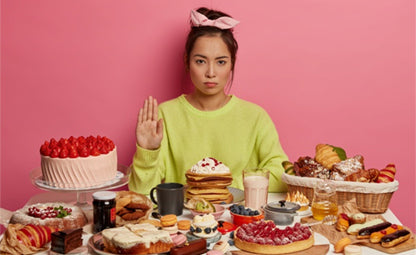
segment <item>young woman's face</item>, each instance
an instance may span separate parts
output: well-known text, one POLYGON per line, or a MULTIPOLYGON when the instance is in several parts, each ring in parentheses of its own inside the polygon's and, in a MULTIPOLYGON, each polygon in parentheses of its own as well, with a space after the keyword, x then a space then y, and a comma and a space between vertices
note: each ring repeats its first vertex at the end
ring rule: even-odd
POLYGON ((189 61, 189 70, 191 79, 196 89, 204 95, 215 95, 220 93, 224 93, 224 89, 230 77, 232 68, 230 53, 226 45, 219 36, 201 36, 196 40, 193 48, 190 54, 189 61))

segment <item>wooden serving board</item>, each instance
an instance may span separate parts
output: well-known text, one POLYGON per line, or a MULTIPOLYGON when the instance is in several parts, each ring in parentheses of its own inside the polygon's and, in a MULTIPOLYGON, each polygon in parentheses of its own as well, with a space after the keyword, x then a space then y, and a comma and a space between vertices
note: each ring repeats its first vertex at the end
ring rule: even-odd
MULTIPOLYGON (((327 254, 329 250, 329 245, 327 244, 323 244, 325 245, 315 245, 305 250, 300 251, 291 253, 286 253, 284 254, 297 255, 311 254, 318 255, 323 255, 327 254)), ((232 251, 230 252, 234 255, 253 255, 258 253, 254 253, 238 250, 240 251, 232 251)))
MULTIPOLYGON (((410 231, 411 235, 410 239, 396 246, 388 248, 383 247, 379 244, 374 244, 369 242, 369 239, 357 239, 355 235, 349 235, 345 232, 341 232, 335 229, 335 225, 329 225, 320 224, 311 226, 312 230, 324 236, 328 239, 330 243, 334 245, 340 239, 345 237, 349 237, 354 244, 356 242, 357 245, 363 245, 380 251, 386 253, 390 254, 394 254, 414 249, 416 249, 416 244, 415 237, 411 230, 407 228, 406 229, 410 231)), ((301 218, 301 223, 311 223, 318 222, 311 216, 307 217, 301 218)), ((372 215, 366 215, 367 221, 378 218, 385 220, 382 216, 378 214, 372 215)))

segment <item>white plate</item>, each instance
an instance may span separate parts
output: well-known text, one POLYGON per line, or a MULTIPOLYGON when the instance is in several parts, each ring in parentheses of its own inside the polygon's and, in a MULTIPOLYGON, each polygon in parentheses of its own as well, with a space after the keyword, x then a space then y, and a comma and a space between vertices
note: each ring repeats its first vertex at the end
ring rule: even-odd
POLYGON ((308 209, 303 211, 297 211, 298 216, 302 216, 303 217, 307 216, 311 216, 312 214, 311 208, 309 206, 308 209))
POLYGON ((128 166, 118 165, 117 168, 117 172, 115 178, 103 184, 95 186, 83 188, 66 188, 56 187, 51 185, 47 182, 43 180, 41 168, 34 169, 31 173, 31 179, 33 184, 39 188, 46 190, 53 191, 66 191, 70 192, 79 191, 91 191, 98 190, 106 188, 107 189, 111 188, 111 189, 120 187, 124 185, 128 182, 128 178, 131 170, 128 166))
POLYGON ((239 203, 243 201, 244 201, 244 191, 240 189, 232 187, 228 187, 228 188, 230 192, 233 196, 233 203, 239 203))

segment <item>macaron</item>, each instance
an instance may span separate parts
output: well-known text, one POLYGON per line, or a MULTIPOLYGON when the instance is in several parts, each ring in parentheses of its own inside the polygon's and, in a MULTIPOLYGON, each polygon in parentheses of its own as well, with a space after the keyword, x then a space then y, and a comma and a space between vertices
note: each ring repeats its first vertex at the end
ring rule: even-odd
POLYGON ((178 228, 180 230, 189 230, 191 225, 191 221, 189 220, 181 220, 177 222, 178 228))
POLYGON ((177 222, 177 216, 174 214, 167 214, 169 215, 165 215, 160 218, 161 225, 164 227, 172 226, 176 224, 177 222))
POLYGON ((347 245, 346 247, 345 245, 344 251, 344 255, 360 255, 362 254, 361 247, 357 245, 347 245))
POLYGON ((162 227, 163 230, 168 232, 170 234, 176 234, 178 231, 178 227, 176 224, 172 226, 162 227))
POLYGON ((185 235, 183 234, 175 234, 171 235, 172 240, 175 246, 179 246, 183 245, 186 241, 187 239, 185 235))

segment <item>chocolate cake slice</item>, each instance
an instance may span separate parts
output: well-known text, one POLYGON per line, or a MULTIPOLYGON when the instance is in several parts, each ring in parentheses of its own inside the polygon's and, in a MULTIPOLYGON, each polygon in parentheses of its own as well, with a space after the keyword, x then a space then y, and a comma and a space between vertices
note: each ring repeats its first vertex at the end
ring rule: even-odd
POLYGON ((72 250, 82 246, 82 228, 77 228, 79 229, 72 229, 60 231, 55 232, 51 234, 51 250, 55 252, 65 254, 71 251, 72 250))

